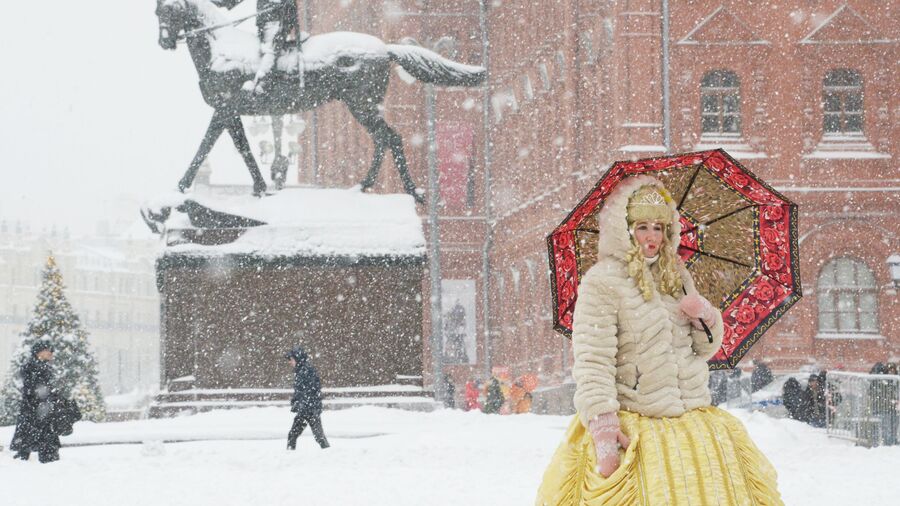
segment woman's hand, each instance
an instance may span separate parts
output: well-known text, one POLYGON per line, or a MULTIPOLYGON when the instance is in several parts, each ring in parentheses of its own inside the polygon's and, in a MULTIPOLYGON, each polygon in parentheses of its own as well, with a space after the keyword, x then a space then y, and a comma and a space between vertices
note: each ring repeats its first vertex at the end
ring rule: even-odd
POLYGON ((684 296, 679 302, 679 309, 691 320, 695 327, 700 327, 699 320, 701 319, 708 323, 714 321, 716 310, 708 300, 696 293, 691 293, 684 296))
POLYGON ((620 465, 618 452, 619 448, 627 448, 630 443, 629 438, 621 431, 618 417, 615 412, 597 415, 589 423, 589 429, 595 444, 597 471, 607 479, 620 465))

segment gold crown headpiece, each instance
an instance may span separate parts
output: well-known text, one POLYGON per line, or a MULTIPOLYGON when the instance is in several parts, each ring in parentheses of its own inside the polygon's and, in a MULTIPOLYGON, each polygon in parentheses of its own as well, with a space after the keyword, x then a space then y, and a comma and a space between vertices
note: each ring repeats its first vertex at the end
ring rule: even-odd
POLYGON ((646 192, 640 196, 639 200, 632 202, 632 205, 637 206, 645 205, 660 206, 666 206, 666 202, 664 197, 659 193, 655 191, 646 192))
POLYGON ((641 221, 654 221, 668 224, 672 224, 672 212, 668 204, 672 200, 665 189, 657 187, 653 185, 645 185, 634 192, 629 199, 627 206, 627 220, 629 224, 641 221))

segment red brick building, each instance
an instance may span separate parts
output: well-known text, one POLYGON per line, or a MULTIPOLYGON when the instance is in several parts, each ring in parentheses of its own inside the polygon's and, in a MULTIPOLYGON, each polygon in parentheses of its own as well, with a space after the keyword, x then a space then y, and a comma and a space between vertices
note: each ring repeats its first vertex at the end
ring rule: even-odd
MULTIPOLYGON (((305 5, 309 31, 360 30, 393 42, 406 36, 467 64, 487 64, 490 78, 483 89, 436 89, 436 113, 442 205, 439 219, 443 277, 473 293, 475 342, 471 362, 446 367, 458 382, 504 365, 514 374, 537 372, 544 386, 562 385, 571 375, 571 343, 551 329, 545 238, 614 160, 721 147, 800 205, 803 299, 754 348, 748 358, 767 359, 776 370, 791 370, 807 364, 863 371, 876 361, 900 359, 900 306, 886 258, 900 251, 900 148, 900 74, 896 71, 900 53, 900 4, 895 0, 740 1, 734 0, 549 0, 524 2, 395 0, 382 2, 309 2, 305 5)), ((363 178, 371 157, 371 141, 338 104, 322 108, 304 136, 301 179, 329 186, 351 185, 363 178)), ((385 101, 385 118, 403 135, 414 180, 427 188, 425 88, 397 73, 385 101)), ((390 161, 385 161, 377 191, 399 192, 401 186, 390 161)))

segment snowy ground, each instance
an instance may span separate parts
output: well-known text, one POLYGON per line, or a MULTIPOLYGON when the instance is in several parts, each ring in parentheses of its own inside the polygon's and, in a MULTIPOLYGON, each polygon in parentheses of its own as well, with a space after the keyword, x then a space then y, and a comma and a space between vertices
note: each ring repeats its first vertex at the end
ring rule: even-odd
MULTIPOLYGON (((58 504, 81 505, 311 505, 530 505, 544 469, 570 417, 537 415, 495 416, 446 410, 429 414, 370 407, 326 412, 322 420, 333 447, 321 452, 308 433, 303 435, 296 452, 286 452, 284 438, 292 417, 286 409, 264 408, 208 413, 183 418, 102 424, 80 423, 63 444, 76 445, 104 442, 121 443, 63 447, 60 461, 49 465, 13 460, 8 450, 0 454, 0 504, 11 506, 58 504)), ((809 505, 897 504, 900 491, 895 475, 900 466, 900 447, 866 449, 826 437, 824 433, 794 421, 774 419, 762 414, 733 411, 747 426, 755 442, 771 460, 779 472, 779 487, 787 506, 809 505)), ((0 427, 0 442, 7 447, 13 427, 0 427)))

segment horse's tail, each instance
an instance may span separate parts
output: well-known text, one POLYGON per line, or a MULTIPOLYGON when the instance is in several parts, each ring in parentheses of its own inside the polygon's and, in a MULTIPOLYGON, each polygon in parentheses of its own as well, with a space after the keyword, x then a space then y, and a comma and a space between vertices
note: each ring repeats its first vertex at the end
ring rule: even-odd
POLYGON ((387 47, 391 60, 399 64, 406 71, 420 81, 443 86, 475 86, 481 84, 486 77, 486 71, 483 67, 467 65, 445 58, 433 51, 414 45, 388 44, 387 47))

